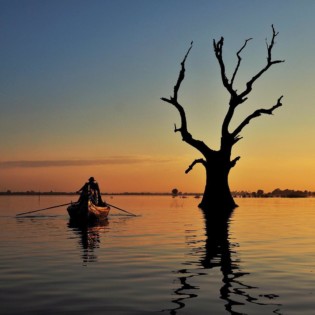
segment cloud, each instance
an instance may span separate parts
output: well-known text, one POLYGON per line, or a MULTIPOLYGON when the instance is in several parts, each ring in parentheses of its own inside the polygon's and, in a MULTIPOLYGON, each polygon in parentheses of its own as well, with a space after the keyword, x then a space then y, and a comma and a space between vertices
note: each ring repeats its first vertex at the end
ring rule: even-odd
POLYGON ((78 160, 74 159, 62 160, 29 160, 7 161, 0 161, 0 168, 6 168, 4 169, 13 168, 22 168, 59 167, 74 167, 108 165, 121 165, 151 163, 164 163, 174 161, 173 158, 142 156, 113 156, 108 158, 100 159, 94 159, 78 160))

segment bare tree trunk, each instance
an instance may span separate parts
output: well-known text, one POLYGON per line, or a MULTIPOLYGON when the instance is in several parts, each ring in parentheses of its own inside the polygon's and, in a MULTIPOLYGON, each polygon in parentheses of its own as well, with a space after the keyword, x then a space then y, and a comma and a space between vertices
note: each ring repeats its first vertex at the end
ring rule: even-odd
POLYGON ((210 212, 214 209, 217 209, 218 205, 222 211, 229 212, 234 209, 237 205, 234 201, 229 187, 228 178, 230 167, 224 160, 219 157, 223 155, 219 151, 216 158, 212 160, 208 160, 205 166, 206 172, 206 183, 204 192, 202 200, 199 207, 205 211, 210 212))

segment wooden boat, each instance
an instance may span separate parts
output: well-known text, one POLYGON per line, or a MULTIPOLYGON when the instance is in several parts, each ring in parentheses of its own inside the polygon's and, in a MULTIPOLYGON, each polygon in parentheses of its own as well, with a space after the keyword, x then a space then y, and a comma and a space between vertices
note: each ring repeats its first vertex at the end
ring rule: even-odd
POLYGON ((74 220, 82 222, 91 223, 99 221, 106 220, 108 216, 110 210, 110 206, 98 206, 94 204, 91 200, 86 201, 88 202, 82 202, 72 203, 67 209, 69 215, 72 220, 74 220))

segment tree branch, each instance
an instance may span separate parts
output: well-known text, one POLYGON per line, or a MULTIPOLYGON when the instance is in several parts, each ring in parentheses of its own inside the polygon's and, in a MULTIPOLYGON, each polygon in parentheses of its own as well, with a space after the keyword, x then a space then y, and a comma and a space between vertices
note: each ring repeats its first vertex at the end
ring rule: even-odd
POLYGON ((213 42, 215 54, 220 66, 221 73, 221 77, 224 87, 229 91, 230 95, 229 107, 224 119, 221 132, 223 137, 228 137, 231 135, 229 131, 229 126, 234 114, 236 107, 241 104, 247 100, 247 95, 252 91, 253 85, 257 79, 273 65, 279 63, 284 62, 284 60, 272 60, 272 50, 275 44, 275 39, 278 34, 275 30, 272 24, 272 38, 270 42, 271 43, 267 43, 267 63, 263 69, 261 70, 246 83, 246 87, 244 91, 240 94, 238 94, 236 89, 232 88, 239 69, 242 60, 241 53, 245 48, 248 42, 251 38, 247 39, 237 53, 236 53, 238 60, 237 64, 235 68, 230 83, 226 76, 225 71, 225 65, 223 59, 223 46, 224 40, 223 36, 217 43, 215 40, 213 42))
POLYGON ((206 166, 206 162, 205 160, 201 158, 202 159, 197 159, 193 161, 193 162, 188 168, 185 172, 186 174, 191 171, 196 164, 200 163, 204 165, 205 166, 206 166))
POLYGON ((246 118, 244 120, 234 131, 232 134, 233 137, 239 140, 241 138, 237 137, 237 136, 247 124, 249 124, 252 119, 258 117, 262 115, 260 114, 267 114, 272 115, 274 110, 281 106, 282 106, 281 100, 283 96, 281 96, 277 101, 277 103, 272 107, 268 109, 259 109, 257 110, 246 118))
POLYGON ((231 168, 235 166, 237 162, 240 158, 240 156, 237 157, 230 162, 230 164, 231 168))
POLYGON ((272 38, 269 45, 267 42, 267 62, 266 66, 262 69, 255 75, 246 83, 246 88, 239 96, 241 100, 245 101, 244 97, 245 97, 251 92, 252 88, 253 85, 258 78, 264 73, 273 65, 275 64, 284 62, 284 60, 272 60, 272 50, 274 46, 275 42, 275 39, 278 34, 279 33, 275 31, 273 24, 272 27, 272 38))
POLYGON ((252 38, 248 38, 250 39, 246 39, 244 44, 243 45, 237 53, 236 56, 237 54, 238 61, 237 65, 232 76, 231 82, 231 86, 233 86, 234 81, 240 65, 242 58, 241 59, 240 54, 242 51, 246 46, 248 41, 252 40, 252 38))
POLYGON ((180 114, 181 120, 181 127, 177 129, 175 124, 175 132, 179 131, 182 133, 183 139, 185 138, 189 138, 192 136, 188 133, 187 126, 187 121, 185 112, 183 108, 178 102, 178 94, 181 84, 185 77, 185 63, 188 56, 192 48, 193 42, 191 42, 190 46, 181 63, 181 69, 176 83, 173 90, 174 92, 172 97, 171 95, 169 99, 165 98, 160 99, 171 104, 176 107, 180 114))
POLYGON ((181 84, 185 77, 185 63, 188 56, 191 50, 193 45, 193 41, 192 41, 188 50, 182 62, 181 63, 181 68, 177 82, 175 86, 174 87, 174 96, 173 96, 176 101, 177 101, 178 97, 178 92, 181 84))
POLYGON ((214 49, 215 54, 220 66, 221 74, 221 78, 224 86, 230 94, 230 99, 228 111, 224 119, 222 126, 222 136, 229 136, 229 130, 228 132, 229 125, 233 117, 235 108, 241 103, 245 101, 238 97, 237 92, 233 87, 234 81, 240 66, 242 58, 241 58, 240 54, 246 46, 249 40, 253 39, 251 38, 247 39, 243 45, 236 54, 238 59, 238 61, 232 76, 231 83, 226 76, 225 71, 225 65, 223 59, 223 48, 224 38, 222 37, 218 42, 213 41, 214 49))
POLYGON ((188 131, 186 115, 185 111, 182 105, 178 101, 178 97, 179 89, 185 77, 185 63, 188 56, 193 45, 193 42, 191 42, 190 46, 181 63, 181 69, 176 83, 173 90, 174 91, 173 95, 169 99, 162 97, 161 100, 171 104, 177 109, 180 115, 181 121, 181 127, 177 128, 175 123, 174 132, 180 132, 183 140, 200 151, 201 153, 205 155, 212 151, 203 141, 198 140, 194 139, 188 131))
POLYGON ((226 75, 225 70, 225 65, 223 59, 223 49, 224 39, 222 36, 221 38, 217 43, 214 39, 213 42, 213 46, 215 54, 216 57, 219 63, 220 68, 221 72, 221 76, 222 82, 224 86, 232 96, 238 96, 236 95, 236 91, 234 91, 232 87, 232 83, 229 83, 229 81, 226 75))

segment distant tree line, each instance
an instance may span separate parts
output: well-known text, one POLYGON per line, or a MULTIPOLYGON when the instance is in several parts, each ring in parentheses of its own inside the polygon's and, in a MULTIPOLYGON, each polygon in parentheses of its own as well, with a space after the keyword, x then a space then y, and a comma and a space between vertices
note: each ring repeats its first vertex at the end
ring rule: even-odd
MULTIPOLYGON (((115 196, 123 195, 138 196, 155 196, 170 195, 174 196, 189 195, 195 196, 196 195, 202 195, 201 193, 195 192, 188 192, 190 193, 184 192, 185 193, 178 191, 173 191, 171 192, 107 192, 101 193, 102 195, 115 196)), ((16 195, 27 196, 36 196, 41 195, 45 196, 64 195, 78 195, 78 193, 74 192, 65 192, 51 191, 43 192, 31 190, 25 191, 18 191, 6 190, 4 191, 0 191, 0 196, 3 195, 12 195, 12 196, 16 195)))
POLYGON ((315 192, 313 192, 305 190, 304 191, 300 190, 296 190, 286 189, 282 190, 278 188, 270 192, 265 193, 264 191, 260 189, 255 192, 242 191, 238 191, 232 192, 232 193, 234 197, 251 198, 273 198, 277 197, 284 198, 300 198, 311 197, 315 197, 315 192))
MULTIPOLYGON (((296 198, 315 197, 315 192, 304 190, 295 190, 287 189, 281 190, 279 187, 271 192, 265 192, 261 189, 253 192, 249 191, 232 191, 233 197, 240 198, 274 198, 278 197, 283 198, 296 198)), ((172 195, 173 197, 185 195, 186 196, 202 196, 202 193, 194 192, 182 192, 175 188, 168 192, 133 192, 111 193, 102 193, 102 195, 133 195, 137 196, 146 195, 150 196, 167 195, 172 195)), ((45 195, 78 195, 74 192, 58 192, 54 191, 42 192, 32 190, 15 192, 10 190, 0 192, 0 195, 28 195, 32 196, 45 195)))

